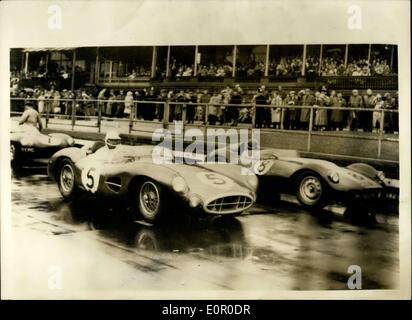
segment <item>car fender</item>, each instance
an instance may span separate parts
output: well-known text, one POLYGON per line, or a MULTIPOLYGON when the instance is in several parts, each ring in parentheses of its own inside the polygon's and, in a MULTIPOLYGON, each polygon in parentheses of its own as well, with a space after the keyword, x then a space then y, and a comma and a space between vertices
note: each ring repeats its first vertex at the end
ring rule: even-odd
POLYGON ((87 150, 84 148, 72 147, 68 147, 70 148, 65 148, 58 151, 51 157, 48 163, 48 173, 49 177, 55 180, 57 172, 57 170, 61 161, 65 158, 71 159, 70 160, 74 163, 75 163, 79 160, 87 155, 87 150))

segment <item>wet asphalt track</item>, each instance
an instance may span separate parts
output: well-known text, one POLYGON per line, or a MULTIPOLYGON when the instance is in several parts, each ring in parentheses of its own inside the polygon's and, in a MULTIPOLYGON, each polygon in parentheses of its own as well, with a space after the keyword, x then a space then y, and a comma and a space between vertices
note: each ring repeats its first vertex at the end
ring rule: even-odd
POLYGON ((86 197, 70 202, 63 200, 56 185, 49 180, 44 169, 26 169, 12 175, 12 206, 13 262, 19 267, 13 268, 14 274, 10 276, 16 289, 29 285, 33 293, 47 292, 47 269, 50 264, 62 267, 62 290, 69 290, 74 296, 83 290, 92 289, 102 292, 110 292, 114 290, 140 290, 144 292, 151 290, 318 290, 328 289, 347 290, 348 269, 349 265, 359 265, 362 269, 362 289, 393 289, 399 286, 398 233, 398 219, 397 215, 377 216, 378 224, 360 224, 349 221, 339 214, 328 212, 312 214, 289 202, 279 202, 269 206, 257 205, 235 219, 202 220, 183 213, 176 215, 166 223, 158 226, 150 226, 131 219, 128 212, 102 204, 97 200, 86 197))

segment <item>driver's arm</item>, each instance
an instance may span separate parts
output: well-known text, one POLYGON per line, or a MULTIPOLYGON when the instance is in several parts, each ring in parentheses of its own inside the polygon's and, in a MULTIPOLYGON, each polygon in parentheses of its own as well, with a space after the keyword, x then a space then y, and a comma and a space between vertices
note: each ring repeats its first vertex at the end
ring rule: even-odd
POLYGON ((42 131, 43 127, 40 115, 38 113, 37 117, 37 121, 39 126, 39 131, 42 131))
POLYGON ((22 115, 19 121, 19 125, 21 125, 25 123, 27 121, 28 117, 28 113, 25 111, 22 115))

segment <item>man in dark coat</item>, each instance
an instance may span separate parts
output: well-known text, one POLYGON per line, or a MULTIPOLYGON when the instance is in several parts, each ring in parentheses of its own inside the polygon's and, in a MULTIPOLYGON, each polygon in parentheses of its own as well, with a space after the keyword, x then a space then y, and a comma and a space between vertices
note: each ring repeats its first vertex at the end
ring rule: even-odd
MULTIPOLYGON (((303 130, 307 130, 309 129, 310 115, 310 108, 303 108, 301 109, 300 118, 300 128, 303 130)), ((306 89, 304 94, 302 98, 302 106, 313 106, 315 103, 315 98, 310 89, 306 89)))

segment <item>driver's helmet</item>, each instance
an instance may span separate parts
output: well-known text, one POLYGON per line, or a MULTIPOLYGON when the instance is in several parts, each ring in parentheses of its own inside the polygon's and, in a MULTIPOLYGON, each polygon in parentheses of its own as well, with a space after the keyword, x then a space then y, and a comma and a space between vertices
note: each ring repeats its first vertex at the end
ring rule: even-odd
POLYGON ((254 139, 249 139, 248 142, 247 146, 248 150, 258 150, 259 148, 259 141, 258 141, 254 139))
POLYGON ((110 131, 106 133, 105 140, 106 146, 110 149, 114 149, 118 145, 121 143, 121 139, 119 135, 116 131, 110 131))

